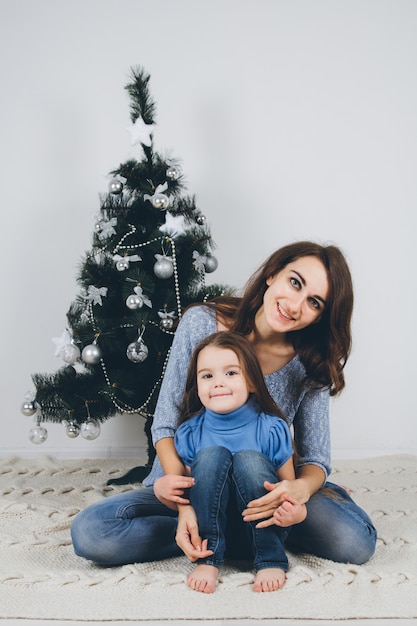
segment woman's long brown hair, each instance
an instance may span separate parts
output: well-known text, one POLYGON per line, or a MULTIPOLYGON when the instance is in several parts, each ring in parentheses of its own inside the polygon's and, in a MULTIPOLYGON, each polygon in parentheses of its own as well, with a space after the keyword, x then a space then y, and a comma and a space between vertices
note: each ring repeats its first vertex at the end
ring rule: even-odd
POLYGON ((329 283, 329 292, 328 301, 320 321, 301 330, 289 334, 291 341, 305 368, 310 384, 329 389, 331 395, 338 395, 345 387, 344 368, 351 350, 351 321, 353 306, 353 290, 351 274, 343 253, 337 246, 325 245, 307 241, 301 241, 283 247, 272 254, 252 276, 247 283, 242 297, 222 296, 205 303, 223 317, 230 330, 246 336, 254 329, 255 315, 263 303, 264 294, 268 287, 266 281, 280 272, 289 264, 300 258, 310 256, 315 257, 321 261, 326 270, 329 283))
POLYGON ((190 361, 184 394, 179 409, 180 418, 179 425, 200 411, 203 407, 197 392, 197 363, 200 352, 207 346, 232 350, 236 355, 248 386, 262 411, 279 416, 285 421, 285 417, 268 392, 256 354, 252 346, 242 335, 229 331, 222 331, 210 335, 205 338, 195 347, 190 361))

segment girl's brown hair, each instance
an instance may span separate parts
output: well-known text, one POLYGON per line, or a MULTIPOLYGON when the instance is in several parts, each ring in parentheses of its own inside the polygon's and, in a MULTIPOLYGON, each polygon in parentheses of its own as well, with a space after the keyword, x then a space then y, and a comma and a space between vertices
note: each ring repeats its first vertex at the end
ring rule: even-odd
POLYGON ((350 271, 344 256, 338 247, 331 245, 324 245, 307 241, 301 241, 283 247, 272 254, 252 276, 247 283, 242 298, 226 296, 215 298, 207 304, 223 317, 230 330, 246 335, 253 331, 256 313, 262 305, 265 292, 268 288, 266 281, 280 272, 289 264, 300 258, 310 256, 315 257, 321 261, 326 270, 329 283, 328 301, 319 322, 290 334, 291 341, 305 368, 310 383, 320 387, 329 388, 331 395, 337 395, 343 390, 345 383, 343 371, 351 350, 351 321, 353 306, 353 289, 350 271))
POLYGON ((210 346, 222 349, 230 349, 236 354, 248 387, 253 390, 252 394, 255 398, 261 410, 278 416, 285 419, 283 414, 270 395, 266 386, 262 372, 255 352, 251 345, 242 335, 229 331, 222 331, 210 335, 205 338, 195 347, 190 361, 184 394, 179 409, 180 418, 179 425, 200 411, 203 407, 197 392, 197 363, 199 354, 205 347, 210 346))

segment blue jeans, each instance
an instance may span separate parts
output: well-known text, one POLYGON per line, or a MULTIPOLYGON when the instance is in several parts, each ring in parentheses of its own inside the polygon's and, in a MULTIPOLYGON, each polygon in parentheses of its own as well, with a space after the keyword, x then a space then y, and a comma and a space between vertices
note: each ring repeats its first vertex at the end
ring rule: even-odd
MULTIPOLYGON (((101 565, 112 566, 165 559, 183 554, 175 541, 177 522, 177 514, 164 505, 156 498, 152 487, 144 487, 106 498, 86 508, 75 517, 71 529, 73 545, 76 554, 101 565)), ((286 548, 295 553, 307 553, 338 562, 360 564, 365 562, 374 554, 376 542, 376 531, 369 517, 349 496, 345 490, 330 483, 326 483, 337 491, 341 499, 331 499, 319 491, 311 497, 307 504, 307 517, 305 521, 293 526, 286 542, 286 548)), ((253 559, 252 545, 248 538, 247 523, 243 522, 232 494, 228 509, 229 533, 226 529, 226 558, 253 559)), ((207 475, 214 476, 217 467, 213 464, 207 475)))
MULTIPOLYGON (((189 490, 191 503, 196 512, 201 537, 208 540, 208 549, 213 550, 214 554, 198 561, 219 567, 223 564, 228 541, 227 530, 229 529, 229 538, 240 526, 240 534, 246 535, 246 545, 252 551, 255 570, 270 568, 288 569, 288 560, 285 553, 284 542, 289 530, 274 525, 261 529, 256 528, 256 522, 243 522, 242 516, 228 525, 228 507, 230 502, 234 502, 240 515, 249 502, 266 494, 263 484, 265 480, 276 482, 276 472, 268 457, 256 451, 244 450, 233 454, 221 445, 201 449, 195 456, 191 469, 191 474, 195 479, 195 485, 189 490)), ((248 556, 246 548, 244 557, 248 556)), ((231 543, 235 546, 236 540, 231 543)))

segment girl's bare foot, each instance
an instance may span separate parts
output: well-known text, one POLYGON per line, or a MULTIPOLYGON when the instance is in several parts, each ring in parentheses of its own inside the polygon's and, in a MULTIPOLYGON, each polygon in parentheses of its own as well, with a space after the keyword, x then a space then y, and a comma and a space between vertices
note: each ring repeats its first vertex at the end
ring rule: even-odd
POLYGON ((284 584, 286 579, 286 575, 284 570, 277 568, 264 568, 266 569, 259 570, 256 574, 253 591, 258 592, 268 592, 277 590, 281 588, 284 584))
POLYGON ((214 592, 217 582, 219 570, 217 567, 205 564, 199 564, 187 578, 187 583, 189 587, 196 591, 197 591, 209 594, 214 592))

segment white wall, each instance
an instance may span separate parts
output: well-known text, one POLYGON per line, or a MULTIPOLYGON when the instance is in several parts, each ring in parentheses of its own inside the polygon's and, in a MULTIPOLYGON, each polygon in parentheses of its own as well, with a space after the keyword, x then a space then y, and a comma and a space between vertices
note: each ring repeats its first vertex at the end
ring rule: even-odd
POLYGON ((26 439, 32 420, 20 414, 21 401, 32 386, 30 373, 55 371, 59 366, 51 339, 63 333, 67 308, 78 291, 74 278, 82 254, 90 245, 99 193, 107 190, 106 174, 134 153, 129 145, 129 98, 124 89, 131 65, 142 64, 151 74, 151 90, 158 106, 156 149, 170 151, 182 159, 189 189, 210 222, 220 267, 211 280, 241 286, 266 256, 282 244, 304 238, 337 243, 347 254, 355 281, 354 352, 347 368, 347 390, 331 405, 334 456, 344 456, 417 451, 416 413, 412 399, 415 374, 416 255, 411 221, 417 205, 417 3, 413 0, 161 0, 1 0, 0 30, 1 109, 2 296, 1 319, 1 452, 8 454, 73 456, 134 455, 143 444, 142 419, 126 415, 106 422, 99 440, 68 440, 61 425, 50 425, 48 442, 36 447, 26 439))

